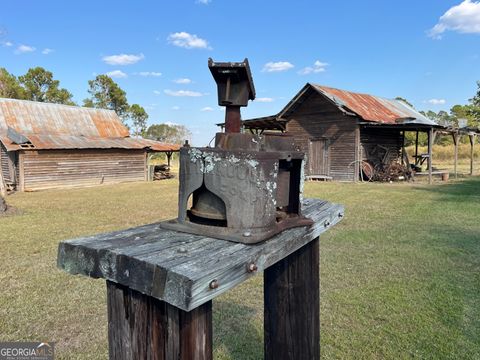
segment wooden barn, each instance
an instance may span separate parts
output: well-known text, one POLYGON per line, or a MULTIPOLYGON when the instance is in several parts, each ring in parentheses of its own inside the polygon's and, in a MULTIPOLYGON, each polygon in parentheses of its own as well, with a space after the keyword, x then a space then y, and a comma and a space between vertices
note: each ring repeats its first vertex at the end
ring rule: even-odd
POLYGON ((345 181, 357 181, 362 175, 362 167, 373 165, 379 162, 388 163, 396 159, 403 160, 404 135, 406 131, 425 132, 432 138, 433 129, 440 128, 435 122, 427 118, 402 101, 346 91, 308 83, 299 92, 277 115, 243 121, 244 130, 259 133, 268 130, 282 131, 293 136, 299 146, 307 155, 306 176, 313 178, 321 178, 345 181))
POLYGON ((8 188, 15 188, 21 191, 30 191, 50 188, 84 186, 107 183, 145 180, 147 172, 146 160, 148 152, 170 152, 178 150, 178 145, 169 145, 150 140, 130 138, 128 129, 124 126, 114 111, 46 103, 0 98, 0 159, 2 180, 8 188))

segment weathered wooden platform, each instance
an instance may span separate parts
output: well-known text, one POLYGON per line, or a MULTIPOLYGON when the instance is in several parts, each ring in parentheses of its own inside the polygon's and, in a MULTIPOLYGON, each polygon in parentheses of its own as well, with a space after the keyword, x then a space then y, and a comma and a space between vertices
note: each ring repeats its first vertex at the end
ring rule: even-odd
POLYGON ((119 231, 65 241, 59 244, 58 255, 58 267, 72 274, 80 274, 96 278, 103 278, 158 299, 183 310, 190 311, 207 302, 288 256, 313 240, 342 219, 344 212, 343 206, 316 199, 304 199, 302 206, 302 214, 314 220, 314 226, 289 229, 260 244, 248 245, 161 229, 157 223, 119 231))

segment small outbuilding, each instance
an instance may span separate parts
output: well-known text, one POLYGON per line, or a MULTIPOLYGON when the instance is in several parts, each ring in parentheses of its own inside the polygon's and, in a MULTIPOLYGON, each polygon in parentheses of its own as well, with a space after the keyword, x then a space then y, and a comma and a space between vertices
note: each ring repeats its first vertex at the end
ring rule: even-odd
POLYGON ((180 149, 178 145, 165 144, 155 141, 129 137, 129 132, 114 111, 56 104, 0 98, 0 149, 1 179, 9 187, 22 191, 30 191, 50 188, 84 186, 99 184, 147 180, 147 154, 153 152, 164 152, 169 154, 180 149))
POLYGON ((389 164, 396 160, 409 163, 404 151, 404 139, 406 131, 426 132, 430 139, 428 162, 431 166, 431 148, 434 130, 444 128, 414 109, 403 101, 358 93, 307 83, 293 99, 276 115, 242 121, 245 130, 260 134, 266 130, 285 132, 294 137, 296 143, 307 155, 306 175, 311 178, 340 180, 341 181, 357 181, 373 169, 376 164, 389 164))

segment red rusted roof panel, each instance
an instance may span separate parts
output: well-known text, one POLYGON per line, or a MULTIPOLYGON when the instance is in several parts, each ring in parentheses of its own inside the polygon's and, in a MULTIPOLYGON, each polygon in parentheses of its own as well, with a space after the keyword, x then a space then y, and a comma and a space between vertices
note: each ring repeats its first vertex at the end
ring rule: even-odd
POLYGON ((30 150, 55 149, 91 149, 95 148, 102 149, 112 148, 135 149, 147 149, 155 151, 178 151, 180 145, 161 143, 157 141, 129 137, 129 132, 114 111, 110 110, 88 108, 73 106, 0 98, 0 141, 4 144, 8 151, 13 151, 21 149, 30 150), (31 144, 15 144, 7 137, 7 128, 11 128, 28 139, 31 144))
POLYGON ((0 129, 6 129, 10 127, 23 134, 66 135, 75 136, 114 137, 125 137, 129 135, 128 129, 122 123, 114 111, 110 110, 98 109, 47 103, 20 100, 0 98, 0 129))
POLYGON ((404 114, 400 114, 398 111, 386 106, 387 99, 383 99, 378 97, 366 94, 356 93, 338 89, 316 85, 312 85, 318 90, 331 98, 338 99, 349 109, 356 113, 365 120, 385 123, 390 124, 395 124, 397 119, 405 117, 404 114))

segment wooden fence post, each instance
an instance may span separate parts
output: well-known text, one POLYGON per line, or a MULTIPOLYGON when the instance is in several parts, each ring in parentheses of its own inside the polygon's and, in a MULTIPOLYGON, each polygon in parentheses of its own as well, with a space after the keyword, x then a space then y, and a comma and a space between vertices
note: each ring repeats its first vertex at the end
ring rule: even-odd
POLYGON ((320 303, 319 284, 319 237, 265 270, 264 279, 264 336, 265 360, 318 360, 320 356, 320 328, 319 307, 320 303))
POLYGON ((471 146, 470 159, 470 175, 473 175, 474 171, 474 157, 475 145, 476 135, 472 134, 469 134, 469 138, 471 146))
POLYGON ((459 133, 457 132, 453 133, 452 134, 454 145, 454 171, 455 179, 459 178, 458 177, 457 165, 458 163, 458 149, 459 137, 459 133))
POLYGON ((167 303, 113 282, 107 281, 108 325, 109 347, 109 358, 117 360, 133 360, 137 359, 160 360, 212 360, 212 302, 210 301, 189 312, 184 311, 167 303))

